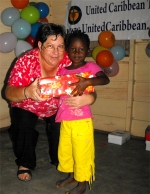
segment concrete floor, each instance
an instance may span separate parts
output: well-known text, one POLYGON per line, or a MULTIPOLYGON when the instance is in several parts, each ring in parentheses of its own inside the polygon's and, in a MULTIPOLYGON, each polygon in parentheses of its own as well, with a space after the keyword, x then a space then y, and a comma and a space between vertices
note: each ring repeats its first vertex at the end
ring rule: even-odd
MULTIPOLYGON (((145 150, 145 140, 131 138, 129 141, 122 145, 119 145, 108 143, 108 134, 103 133, 95 131, 95 138, 96 160, 95 159, 96 167, 96 181, 92 185, 92 190, 87 190, 86 194, 150 194, 150 152, 145 150)), ((37 154, 37 165, 36 169, 32 173, 32 180, 27 182, 19 181, 16 175, 17 168, 15 165, 15 158, 12 150, 12 146, 8 134, 6 130, 0 132, 0 194, 62 194, 69 189, 73 188, 74 186, 69 186, 65 188, 60 189, 56 189, 55 184, 56 181, 67 176, 62 173, 57 171, 55 167, 49 163, 48 150, 47 138, 45 132, 45 123, 40 120, 37 125, 37 128, 40 134, 36 152, 37 154)))

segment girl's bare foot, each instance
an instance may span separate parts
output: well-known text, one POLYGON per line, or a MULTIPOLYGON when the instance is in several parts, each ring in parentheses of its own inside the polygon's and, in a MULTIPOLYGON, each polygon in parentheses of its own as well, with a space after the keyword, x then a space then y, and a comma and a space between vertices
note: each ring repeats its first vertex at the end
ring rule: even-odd
POLYGON ((69 191, 68 191, 64 194, 85 194, 86 190, 86 181, 82 182, 79 182, 77 186, 73 189, 69 191))
POLYGON ((74 178, 73 175, 73 173, 70 173, 68 177, 62 180, 57 181, 56 184, 57 189, 58 188, 68 186, 66 185, 77 183, 74 178))

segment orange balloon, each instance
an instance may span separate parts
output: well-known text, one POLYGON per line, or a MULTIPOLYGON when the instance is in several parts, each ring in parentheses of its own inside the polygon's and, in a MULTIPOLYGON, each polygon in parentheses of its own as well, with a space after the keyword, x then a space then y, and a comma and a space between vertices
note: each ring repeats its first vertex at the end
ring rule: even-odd
POLYGON ((112 64, 114 60, 113 54, 109 51, 108 50, 104 50, 100 52, 99 52, 96 57, 96 63, 100 66, 104 68, 110 67, 112 64))
POLYGON ((115 42, 115 38, 114 34, 110 31, 104 31, 100 33, 98 37, 98 41, 100 45, 107 48, 111 48, 114 44, 115 42))
POLYGON ((29 0, 11 0, 11 3, 14 7, 18 9, 22 9, 28 5, 29 4, 29 0))
POLYGON ((46 18, 39 18, 38 22, 42 22, 40 23, 44 22, 48 22, 48 19, 46 18))

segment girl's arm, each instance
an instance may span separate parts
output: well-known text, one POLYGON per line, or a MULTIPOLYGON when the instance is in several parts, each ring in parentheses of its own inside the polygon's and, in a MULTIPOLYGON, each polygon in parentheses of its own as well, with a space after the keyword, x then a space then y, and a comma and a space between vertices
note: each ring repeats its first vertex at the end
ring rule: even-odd
POLYGON ((85 89, 89 86, 104 85, 108 84, 110 81, 106 74, 102 71, 100 71, 96 73, 96 77, 90 78, 85 78, 78 76, 79 80, 78 82, 70 84, 71 85, 75 86, 75 89, 72 91, 71 95, 75 96, 82 95, 85 89))

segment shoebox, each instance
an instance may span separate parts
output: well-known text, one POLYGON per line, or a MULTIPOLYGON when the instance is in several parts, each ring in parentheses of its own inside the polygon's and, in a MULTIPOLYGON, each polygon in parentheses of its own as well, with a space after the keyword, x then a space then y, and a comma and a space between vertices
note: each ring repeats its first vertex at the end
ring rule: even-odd
POLYGON ((150 141, 146 141, 146 150, 149 151, 150 151, 150 141))
POLYGON ((130 139, 130 132, 125 131, 121 130, 115 130, 115 131, 109 134, 108 137, 108 143, 112 143, 116 144, 121 145, 130 139))

